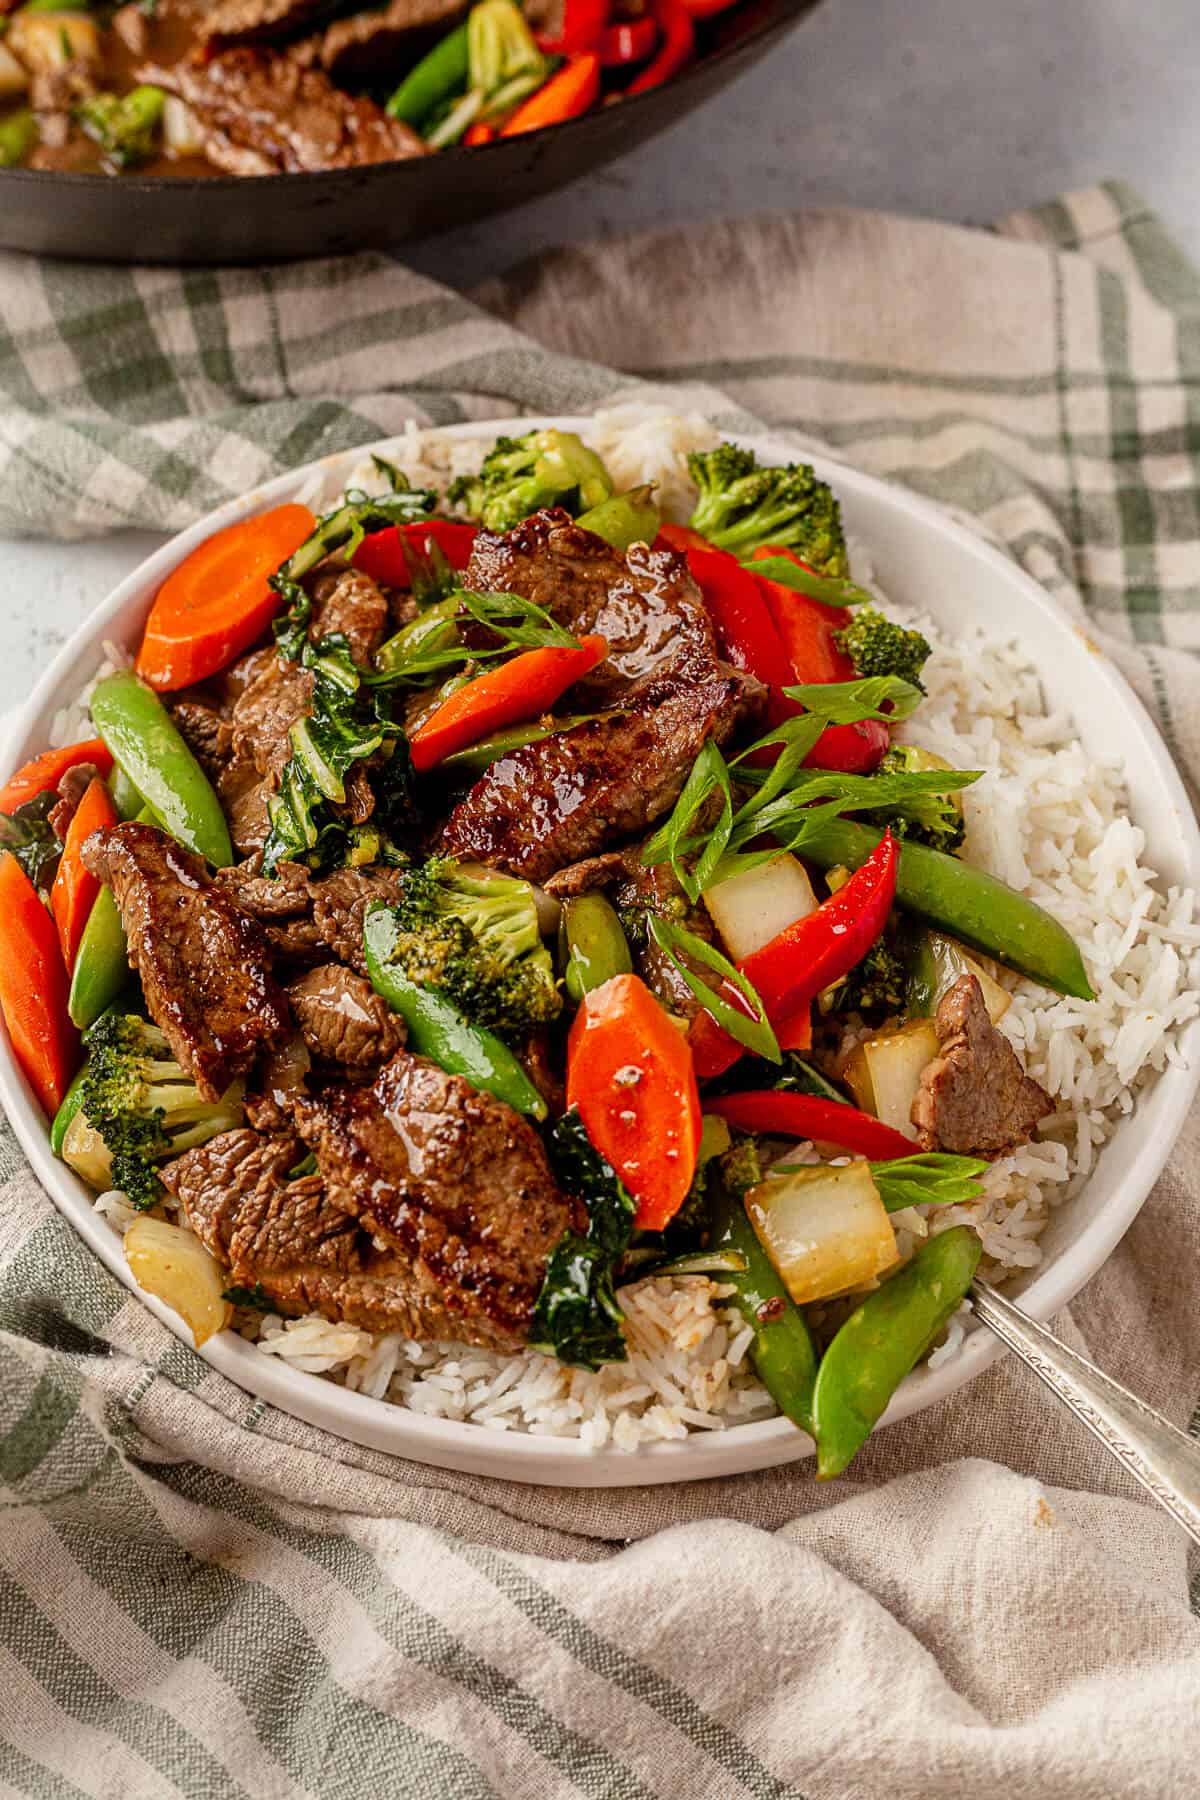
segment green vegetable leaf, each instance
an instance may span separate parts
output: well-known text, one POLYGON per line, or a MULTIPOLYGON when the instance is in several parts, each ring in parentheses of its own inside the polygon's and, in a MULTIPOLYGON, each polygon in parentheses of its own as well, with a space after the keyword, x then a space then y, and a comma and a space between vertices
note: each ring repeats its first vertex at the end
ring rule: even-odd
POLYGON ((263 872, 271 876, 281 860, 299 861, 319 872, 343 865, 402 860, 389 835, 410 812, 411 764, 402 727, 391 719, 382 697, 365 688, 344 636, 330 635, 314 645, 304 639, 299 660, 313 672, 312 709, 289 730, 292 752, 267 807, 270 829, 263 851, 263 872), (369 823, 357 826, 334 810, 346 801, 346 779, 355 764, 378 756, 381 765, 373 777, 376 805, 369 823))
POLYGON ((981 1159, 952 1154, 931 1152, 890 1160, 870 1163, 870 1170, 886 1209, 891 1213, 916 1204, 962 1204, 978 1199, 983 1191, 979 1178, 986 1172, 989 1164, 981 1159))
POLYGON ((62 845, 49 822, 49 815, 58 802, 56 790, 49 789, 14 809, 11 815, 0 813, 0 850, 11 852, 35 888, 48 888, 61 856, 62 845))
POLYGON ((590 1143, 577 1110, 570 1110, 546 1132, 546 1147, 560 1188, 584 1200, 588 1213, 587 1234, 565 1231, 552 1252, 530 1325, 531 1347, 582 1368, 595 1369, 607 1362, 627 1360, 628 1352, 623 1329, 624 1317, 615 1295, 615 1271, 631 1240, 637 1204, 616 1174, 590 1143))
POLYGON ((232 1286, 222 1292, 222 1298, 236 1307, 268 1313, 275 1313, 280 1311, 275 1302, 266 1292, 260 1283, 256 1283, 252 1289, 242 1286, 232 1286))
POLYGON ((269 587, 277 594, 285 611, 276 620, 273 627, 280 656, 286 660, 299 661, 302 653, 312 612, 312 599, 300 585, 302 578, 335 552, 343 563, 349 562, 365 536, 391 526, 413 523, 429 513, 436 499, 431 491, 412 489, 397 469, 394 475, 403 485, 387 496, 370 497, 359 490, 348 490, 342 505, 320 519, 312 533, 269 579, 269 587))
POLYGON ((391 493, 402 493, 410 490, 407 479, 395 464, 372 451, 370 460, 377 473, 387 480, 391 493))
POLYGON ((787 687, 783 691, 804 706, 807 713, 831 724, 849 724, 868 719, 897 723, 911 716, 923 699, 921 689, 895 675, 866 677, 840 683, 804 684, 787 687))
POLYGON ((846 578, 823 576, 802 568, 786 557, 757 557, 746 564, 753 574, 763 577, 826 605, 837 608, 874 603, 874 598, 869 590, 846 578))
POLYGON ((782 1062, 782 1054, 760 997, 750 982, 722 953, 704 939, 673 922, 656 915, 649 915, 648 922, 649 934, 678 971, 701 1006, 738 1042, 754 1054, 775 1063, 782 1062), (695 974, 680 955, 681 951, 712 970, 737 988, 752 1009, 754 1016, 749 1017, 695 974))

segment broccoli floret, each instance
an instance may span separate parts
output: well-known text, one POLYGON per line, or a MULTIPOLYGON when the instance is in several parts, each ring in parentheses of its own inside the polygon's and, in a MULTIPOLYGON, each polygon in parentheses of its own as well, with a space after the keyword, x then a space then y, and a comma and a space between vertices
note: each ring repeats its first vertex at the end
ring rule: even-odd
MULTIPOLYGON (((959 849, 965 837, 965 821, 958 792, 911 792, 906 798, 888 807, 867 811, 860 815, 866 823, 891 830, 895 836, 909 839, 953 855, 959 849)), ((880 776, 931 772, 948 766, 943 760, 916 746, 901 745, 890 748, 877 770, 880 776)))
POLYGON ((561 506, 577 517, 610 497, 614 485, 601 459, 574 433, 550 429, 533 431, 520 438, 501 437, 487 455, 477 476, 461 476, 449 489, 449 499, 494 531, 507 531, 534 512, 548 507, 561 506))
POLYGON ((849 624, 835 635, 837 641, 850 657, 858 677, 895 676, 905 680, 924 692, 920 677, 921 671, 931 652, 931 646, 920 632, 906 628, 888 619, 874 608, 864 607, 857 611, 849 624))
POLYGON ((396 911, 399 933, 392 958, 414 982, 443 991, 475 1023, 505 1035, 521 1037, 553 1020, 563 1007, 549 951, 541 940, 535 898, 529 882, 501 875, 477 879, 464 874, 451 859, 435 858, 408 872, 396 911))
POLYGON ((96 94, 81 101, 76 110, 76 118, 84 132, 100 146, 108 162, 117 169, 126 169, 148 160, 155 154, 156 142, 164 109, 165 95, 162 89, 151 85, 143 85, 122 96, 111 93, 96 94))
POLYGON ((818 479, 809 464, 760 467, 753 453, 724 442, 712 451, 688 455, 688 468, 700 492, 689 524, 709 540, 744 560, 761 545, 792 549, 818 574, 843 578, 849 573, 838 502, 829 486, 818 479))
POLYGON ((721 1180, 732 1193, 743 1194, 763 1180, 764 1173, 756 1139, 752 1136, 746 1136, 739 1139, 732 1148, 719 1157, 718 1164, 721 1180))
POLYGON ((207 1102, 171 1054, 162 1031, 135 1015, 112 1014, 103 1016, 87 1035, 87 1057, 80 1092, 80 1112, 102 1139, 111 1157, 111 1183, 141 1209, 154 1205, 162 1192, 155 1165, 200 1145, 242 1121, 241 1084, 236 1084, 216 1103, 207 1102))
POLYGON ((858 1012, 867 1017, 879 1017, 903 1011, 905 1003, 907 972, 904 963, 885 937, 881 937, 843 980, 827 992, 828 1010, 839 1012, 858 1012))

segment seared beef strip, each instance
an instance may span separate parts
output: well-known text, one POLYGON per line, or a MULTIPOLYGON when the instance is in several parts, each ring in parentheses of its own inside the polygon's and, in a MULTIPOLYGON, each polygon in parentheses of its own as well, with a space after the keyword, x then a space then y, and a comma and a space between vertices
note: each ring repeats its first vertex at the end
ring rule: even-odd
POLYGON ((563 509, 547 509, 531 516, 507 533, 479 531, 463 582, 469 590, 515 592, 538 604, 577 637, 594 632, 604 636, 610 648, 605 662, 571 690, 574 708, 621 705, 633 685, 673 664, 715 664, 718 654, 712 624, 683 555, 636 544, 624 556, 596 535, 579 527, 563 509))
POLYGON ((203 862, 174 843, 164 832, 148 824, 126 823, 91 835, 83 847, 83 862, 96 877, 112 887, 128 940, 130 962, 140 975, 150 1015, 164 1033, 176 1058, 208 1101, 219 1099, 235 1078, 248 1072, 260 1051, 280 1041, 290 1028, 286 998, 271 973, 269 948, 258 925, 208 879, 203 862))
POLYGON ((338 870, 318 880, 299 864, 280 863, 275 880, 261 876, 257 857, 218 873, 217 879, 241 908, 263 923, 278 956, 299 963, 325 961, 330 956, 365 975, 363 933, 366 910, 379 901, 395 904, 403 884, 402 871, 383 867, 338 870))
POLYGON ((414 64, 436 40, 451 30, 468 11, 466 0, 392 0, 390 5, 337 19, 323 31, 295 47, 295 54, 303 61, 319 64, 336 81, 368 81, 403 62, 414 64))
POLYGON ((1004 1155, 1029 1139, 1038 1122, 1054 1109, 1052 1097, 1035 1081, 1026 1075, 1011 1044, 991 1023, 977 977, 968 974, 960 977, 942 998, 935 1021, 942 1054, 925 1068, 911 1114, 922 1148, 992 1158, 1004 1155))
POLYGON ((218 0, 218 4, 208 12, 205 22, 205 45, 208 50, 223 50, 241 44, 273 44, 297 36, 331 11, 329 0, 218 0))
POLYGON ((60 842, 65 843, 70 825, 81 802, 91 783, 99 774, 97 767, 89 761, 75 765, 67 770, 59 780, 56 791, 58 798, 48 815, 48 822, 60 842))
POLYGON ((213 708, 197 700, 180 700, 170 708, 174 723, 210 780, 216 783, 225 772, 231 756, 233 736, 231 725, 213 708))
POLYGON ((321 70, 304 68, 296 59, 264 49, 230 48, 205 62, 185 61, 170 67, 146 66, 138 72, 138 80, 160 86, 185 101, 204 132, 204 153, 215 165, 233 173, 271 173, 355 167, 424 155, 427 147, 407 125, 392 119, 370 99, 340 91, 321 70))
POLYGON ((534 515, 506 535, 480 531, 465 579, 468 586, 518 592, 533 599, 576 633, 599 631, 610 643, 610 654, 589 679, 574 686, 563 706, 601 705, 620 709, 516 751, 495 762, 452 813, 442 835, 444 850, 538 880, 611 844, 631 838, 673 805, 704 742, 725 743, 739 723, 760 713, 766 693, 756 681, 719 662, 711 622, 682 555, 635 545, 625 557, 554 509, 534 515))
POLYGON ((353 568, 319 568, 312 582, 314 612, 309 635, 314 642, 327 635, 340 634, 347 638, 353 660, 361 667, 368 666, 388 633, 390 618, 388 599, 370 576, 353 568))
POLYGON ((245 1096, 246 1121, 257 1131, 273 1135, 293 1133, 292 1110, 297 1096, 307 1092, 307 1081, 312 1069, 312 1058, 302 1035, 297 1031, 259 1060, 251 1086, 245 1096))
POLYGON ((726 742, 749 705, 757 704, 757 690, 736 673, 715 663, 699 669, 687 666, 651 677, 621 713, 609 714, 510 753, 495 761, 449 816, 440 847, 458 858, 475 860, 540 882, 566 864, 593 855, 610 843, 634 837, 674 804, 705 741, 726 742))
POLYGON ((307 972, 289 985, 287 992, 292 1011, 309 1051, 324 1062, 337 1063, 355 1071, 376 1069, 402 1046, 405 1034, 402 1023, 375 992, 365 977, 333 962, 307 972))
MULTIPOLYGON (((707 942, 715 942, 715 933, 708 912, 702 905, 691 905, 669 862, 646 866, 642 861, 642 845, 633 845, 623 851, 603 853, 562 869, 545 882, 547 892, 563 900, 597 890, 605 890, 618 910, 652 914, 671 920, 707 942)), ((634 945, 633 956, 639 974, 667 1009, 690 1020, 701 1006, 671 959, 648 937, 634 945)), ((712 973, 680 951, 682 959, 700 979, 712 984, 712 973)))
POLYGON ((556 1187, 537 1131, 509 1107, 422 1058, 400 1051, 367 1089, 336 1085, 295 1104, 296 1129, 315 1153, 330 1201, 343 1211, 359 1216, 363 1225, 403 1258, 393 1276, 397 1302, 412 1314, 402 1329, 417 1337, 439 1336, 509 1348, 523 1341, 551 1251, 572 1220, 572 1209, 556 1187))

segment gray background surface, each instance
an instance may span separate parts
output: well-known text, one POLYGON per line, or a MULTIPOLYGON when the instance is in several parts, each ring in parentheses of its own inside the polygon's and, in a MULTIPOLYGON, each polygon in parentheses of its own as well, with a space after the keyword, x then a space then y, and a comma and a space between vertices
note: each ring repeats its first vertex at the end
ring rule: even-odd
POLYGON ((409 259, 434 276, 463 287, 541 247, 627 229, 683 222, 702 216, 842 203, 976 223, 1105 177, 1120 176, 1139 187, 1200 261, 1200 9, 1195 0, 824 0, 824 4, 751 72, 643 150, 570 189, 490 223, 446 235, 419 248, 409 259))
MULTIPOLYGON (((1195 0, 827 0, 759 67, 640 153, 545 201, 413 248, 409 260, 431 275, 464 288, 547 245, 714 216, 839 202, 975 223, 1111 175, 1136 184, 1193 256, 1200 261, 1200 11, 1195 0)), ((158 540, 139 532, 90 546, 0 542, 5 604, 0 623, 0 709, 25 696, 51 654, 84 615, 158 540)))

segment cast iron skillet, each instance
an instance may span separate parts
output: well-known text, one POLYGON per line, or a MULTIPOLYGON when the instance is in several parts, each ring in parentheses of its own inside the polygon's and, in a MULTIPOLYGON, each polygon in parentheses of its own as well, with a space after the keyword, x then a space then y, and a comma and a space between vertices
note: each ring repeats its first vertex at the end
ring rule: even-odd
POLYGON ((747 0, 714 21, 709 50, 690 70, 659 88, 541 132, 470 150, 452 149, 426 159, 345 170, 248 178, 183 179, 65 174, 19 170, 0 171, 0 247, 45 255, 128 263, 223 264, 335 254, 366 248, 381 248, 490 214, 550 191, 632 149, 672 124, 764 55, 791 25, 813 9, 819 0, 747 0))

